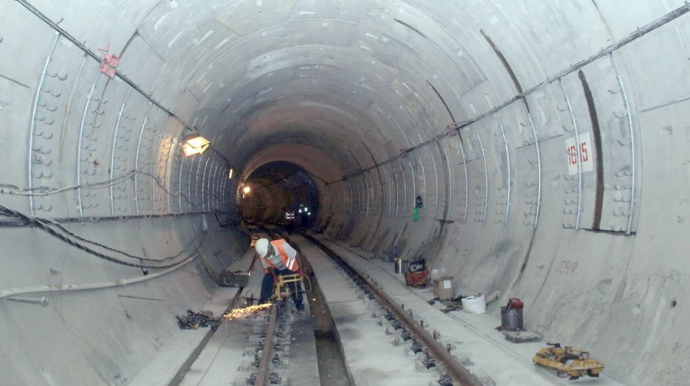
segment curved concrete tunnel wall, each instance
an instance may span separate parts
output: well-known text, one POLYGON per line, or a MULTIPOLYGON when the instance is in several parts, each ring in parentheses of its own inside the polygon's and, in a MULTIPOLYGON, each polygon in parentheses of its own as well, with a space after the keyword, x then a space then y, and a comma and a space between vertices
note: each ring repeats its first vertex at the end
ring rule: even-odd
MULTIPOLYGON (((553 340, 587 348, 607 365, 607 374, 627 384, 684 384, 688 374, 684 362, 690 342, 685 333, 686 251, 688 120, 688 6, 679 0, 626 2, 469 1, 461 4, 421 1, 225 1, 179 2, 175 1, 32 3, 49 21, 41 20, 24 1, 0 0, 0 115, 4 168, 2 206, 28 215, 65 221, 74 233, 137 254, 165 257, 190 247, 203 235, 224 234, 205 243, 204 251, 242 255, 247 237, 220 227, 212 215, 236 214, 238 179, 227 180, 227 167, 233 167, 246 179, 254 168, 275 160, 289 161, 311 172, 320 188, 320 225, 328 224, 326 234, 376 253, 398 249, 404 257, 426 257, 433 268, 455 275, 455 285, 466 291, 500 292, 526 301, 526 325, 553 340), (188 160, 179 154, 180 139, 192 127, 211 140, 214 150, 188 160), (88 56, 107 44, 120 59, 114 79, 99 71, 99 62, 88 56), (74 187, 82 187, 44 196, 17 195, 17 187, 74 187), (425 202, 418 222, 410 216, 417 195, 425 202), (120 177, 124 181, 96 191, 90 188, 120 177)), ((18 384, 129 384, 176 326, 171 316, 206 299, 211 288, 199 265, 121 292, 86 292, 52 297, 51 314, 32 305, 2 302, 3 374, 18 384), (129 296, 154 299, 160 307, 125 304, 129 296)), ((3 285, 9 288, 75 282, 115 281, 132 276, 132 269, 97 261, 33 228, 3 228, 3 285)), ((219 268, 237 257, 225 256, 211 264, 219 268)), ((9 222, 20 220, 4 209, 9 222)))

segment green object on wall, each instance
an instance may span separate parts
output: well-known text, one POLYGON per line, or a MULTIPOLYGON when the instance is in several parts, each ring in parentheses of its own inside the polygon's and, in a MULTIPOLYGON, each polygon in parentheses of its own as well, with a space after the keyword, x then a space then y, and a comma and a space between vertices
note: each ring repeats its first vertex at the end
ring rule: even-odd
POLYGON ((414 221, 418 221, 419 219, 419 208, 417 207, 415 207, 412 212, 412 220, 414 221))

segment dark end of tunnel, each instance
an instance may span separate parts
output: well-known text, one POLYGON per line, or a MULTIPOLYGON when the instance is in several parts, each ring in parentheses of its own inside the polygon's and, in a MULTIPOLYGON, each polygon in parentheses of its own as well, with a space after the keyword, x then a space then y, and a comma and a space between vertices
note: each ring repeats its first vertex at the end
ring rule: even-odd
POLYGON ((244 187, 249 187, 248 192, 240 191, 242 198, 240 208, 242 218, 257 221, 269 220, 278 223, 297 225, 301 228, 308 228, 314 224, 319 210, 319 191, 312 175, 301 167, 290 162, 278 161, 262 165, 249 175, 244 183, 244 187))

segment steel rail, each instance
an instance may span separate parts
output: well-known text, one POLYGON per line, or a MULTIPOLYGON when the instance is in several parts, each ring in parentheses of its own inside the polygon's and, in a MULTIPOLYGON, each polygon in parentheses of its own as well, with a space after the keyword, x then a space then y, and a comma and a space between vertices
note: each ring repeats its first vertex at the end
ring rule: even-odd
POLYGON ((467 386, 482 386, 481 382, 468 370, 460 364, 454 356, 439 342, 418 322, 401 306, 395 303, 380 289, 368 281, 365 277, 361 278, 367 283, 377 299, 383 306, 390 310, 421 343, 427 348, 429 353, 442 365, 445 370, 453 379, 454 385, 467 386))
POLYGON ((274 341, 277 319, 277 306, 273 306, 270 311, 269 320, 263 346, 263 350, 257 371, 257 376, 253 386, 266 386, 268 383, 270 372, 270 367, 273 350, 273 339, 274 341))
MULTIPOLYGON (((183 364, 169 383, 168 386, 179 386, 182 382, 186 374, 197 359, 203 350, 214 335, 217 330, 209 329, 209 330, 201 341, 183 364)), ((243 287, 238 289, 238 290, 223 314, 227 313, 234 309, 240 303, 239 301, 243 292, 243 287)), ((257 260, 256 255, 252 260, 248 270, 249 275, 252 271, 257 260)))

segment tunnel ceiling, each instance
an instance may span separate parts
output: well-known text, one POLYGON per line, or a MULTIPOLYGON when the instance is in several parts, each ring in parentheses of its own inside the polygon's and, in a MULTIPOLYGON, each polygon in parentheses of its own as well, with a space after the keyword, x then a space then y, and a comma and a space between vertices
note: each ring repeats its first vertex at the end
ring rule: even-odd
MULTIPOLYGON (((456 97, 486 79, 460 41, 473 44, 480 39, 477 30, 459 28, 450 34, 451 27, 460 25, 461 19, 443 20, 447 9, 433 4, 407 4, 396 1, 326 1, 322 2, 300 1, 263 2, 265 1, 161 2, 142 20, 139 35, 164 63, 155 94, 190 92, 199 105, 190 123, 210 138, 216 148, 238 165, 259 165, 270 160, 252 160, 270 154, 261 150, 288 143, 326 150, 319 153, 339 169, 339 178, 396 156, 402 151, 437 135, 453 120, 439 96, 444 96, 456 115, 463 114, 456 97), (448 75, 462 89, 450 89, 448 75)), ((315 161, 302 153, 282 156, 315 174, 315 161)))
MULTIPOLYGON (((675 349, 690 351, 682 322, 689 318, 684 305, 688 223, 689 79, 690 4, 684 1, 545 0, 129 0, 0 0, 0 127, 4 128, 0 151, 4 156, 0 226, 24 228, 7 230, 5 286, 63 290, 62 281, 117 283, 132 274, 92 259, 111 246, 127 253, 139 278, 137 255, 169 256, 221 233, 234 233, 240 217, 279 222, 287 205, 319 199, 314 224, 324 237, 366 252, 361 256, 422 258, 471 292, 521 297, 529 306, 530 320, 558 341, 579 341, 602 353, 612 373, 632 384, 686 384, 687 374, 667 372, 667 367, 684 368, 675 349), (181 152, 183 137, 195 128, 213 144, 204 154, 186 157, 181 152), (287 176, 298 167, 310 173, 310 179, 287 176), (60 251, 40 228, 61 239, 60 251), (77 236, 94 243, 74 249, 77 236), (258 181, 244 197, 242 187, 258 181)), ((44 336, 71 337, 48 329, 27 344, 9 328, 10 347, 24 347, 17 360, 0 365, 0 371, 18 364, 47 363, 52 374, 65 373, 63 364, 93 371, 95 362, 76 363, 94 350, 84 344, 62 363, 52 361, 61 347, 74 348, 74 338, 55 345, 44 336)), ((183 310, 210 287, 198 263, 198 276, 185 271, 160 277, 183 310)), ((118 362, 134 373, 147 373, 144 361, 128 359, 141 334, 125 329, 120 352, 96 360, 108 372, 118 362)), ((146 325, 162 317, 122 318, 125 303, 111 291, 83 293, 94 304, 119 304, 109 319, 146 325)), ((237 234, 226 241, 241 256, 248 240, 237 234)), ((114 345, 99 339, 99 352, 110 352, 114 345)), ((69 327, 67 323, 58 314, 50 325, 69 327)), ((49 373, 26 368, 43 382, 49 373)), ((6 314, 21 322, 29 311, 6 314)), ((84 337, 101 337, 97 327, 84 337)))
MULTIPOLYGON (((37 128, 44 112, 80 130, 63 130, 59 143, 77 143, 76 184, 101 178, 155 164, 157 171, 172 187, 189 190, 200 184, 219 191, 235 189, 262 165, 282 160, 300 166, 335 193, 343 191, 333 184, 348 178, 348 196, 363 195, 347 202, 369 212, 368 200, 388 192, 388 215, 399 214, 409 194, 441 189, 449 202, 453 195, 453 181, 444 182, 454 166, 482 158, 484 179, 490 169, 499 171, 501 184, 513 185, 512 171, 532 168, 526 165, 511 165, 510 152, 541 141, 567 134, 569 125, 615 97, 599 91, 615 89, 620 74, 610 54, 634 40, 642 22, 665 15, 670 5, 649 4, 638 18, 618 18, 616 5, 574 2, 551 5, 534 0, 522 2, 479 0, 457 3, 387 0, 198 1, 143 1, 135 8, 112 2, 74 1, 64 5, 38 1, 35 9, 25 0, 10 2, 12 12, 32 13, 43 44, 31 51, 33 67, 12 69, 18 84, 27 85, 39 74, 38 82, 48 82, 34 98, 28 152, 41 154, 54 136, 37 128), (212 141, 212 157, 182 159, 178 151, 183 134, 194 129, 212 141), (100 76, 93 60, 100 61, 98 50, 119 55, 116 77, 100 76), (98 121, 115 129, 108 151, 87 126, 98 121), (584 105, 580 93, 589 86, 575 73, 586 66, 598 93, 584 105), (51 106, 62 95, 87 99, 87 105, 59 102, 63 109, 51 106), (232 167, 241 177, 229 184, 219 180, 232 167), (489 136, 491 152, 485 152, 479 134, 489 136), (575 104, 564 109, 562 98, 572 94, 575 104), (379 167, 399 158, 400 163, 385 170, 379 167), (440 139, 456 136, 454 129, 461 131, 460 141, 440 139), (390 191, 390 185, 402 185, 401 192, 390 191)), ((120 212, 159 212, 159 206, 183 208, 185 199, 169 200, 154 186, 142 178, 130 190, 149 198, 149 190, 159 196, 143 208, 124 194, 111 193, 110 214, 119 212, 114 201, 122 201, 120 212)), ((49 160, 29 172, 30 185, 51 177, 49 160)), ((79 216, 97 204, 84 204, 78 195, 79 216)), ((24 53, 15 38, 3 45, 24 53)), ((435 191, 434 209, 439 210, 443 197, 435 191)), ((562 157, 562 149, 555 149, 545 157, 562 157)), ((194 209, 200 205, 190 199, 186 205, 194 209)), ((483 202, 489 203, 488 189, 484 189, 483 202)), ((202 200, 207 189, 195 193, 202 200)), ((659 101, 640 100, 645 106, 659 101)))

